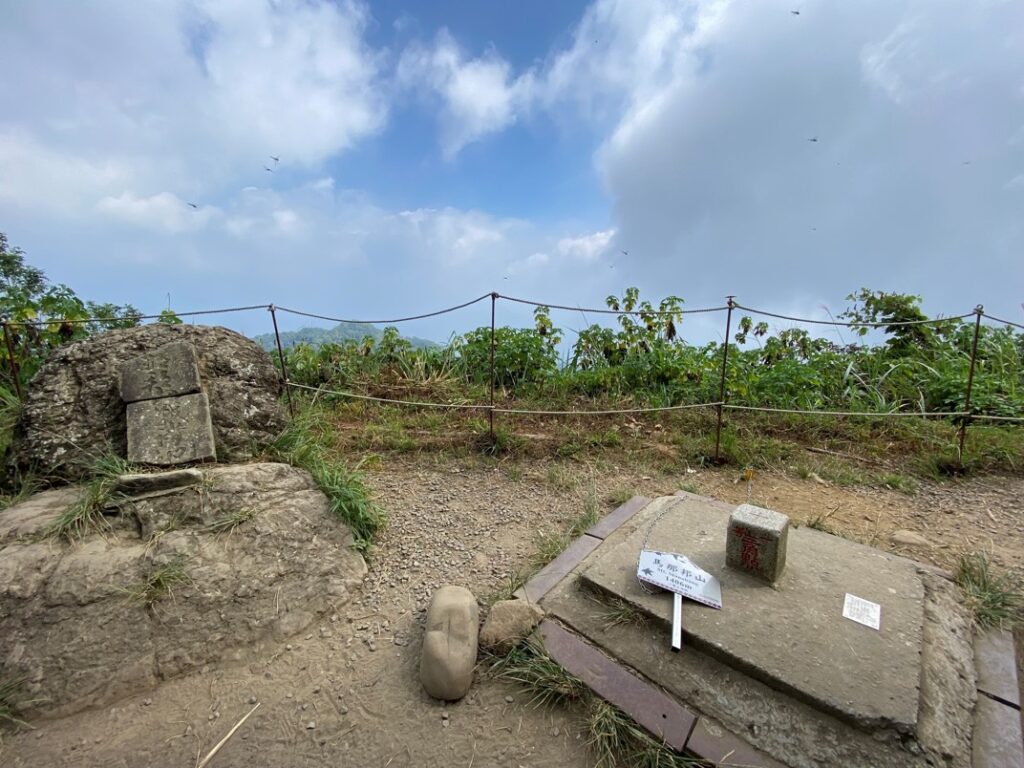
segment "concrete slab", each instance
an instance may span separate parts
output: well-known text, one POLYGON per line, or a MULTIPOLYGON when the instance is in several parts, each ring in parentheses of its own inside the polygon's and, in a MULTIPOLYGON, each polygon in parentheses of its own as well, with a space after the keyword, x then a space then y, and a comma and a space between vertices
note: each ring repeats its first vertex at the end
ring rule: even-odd
POLYGON ((973 768, 1019 768, 1024 765, 1024 744, 1022 734, 1020 714, 1018 710, 982 695, 978 699, 975 717, 972 763, 973 768))
POLYGON ((918 720, 921 668, 924 584, 913 562, 805 527, 790 531, 788 568, 774 587, 725 565, 725 538, 732 505, 698 497, 665 497, 650 503, 621 536, 610 537, 581 572, 585 583, 624 599, 652 618, 666 638, 671 619, 671 599, 642 591, 635 579, 637 556, 643 546, 681 553, 721 580, 724 608, 720 611, 688 602, 683 613, 684 641, 775 689, 787 693, 864 730, 887 728, 913 734, 918 720), (846 592, 881 605, 881 629, 877 631, 842 617, 842 608, 846 592))
POLYGON ((979 691, 1020 710, 1020 700, 1015 653, 1012 634, 1004 630, 990 630, 977 633, 975 640, 975 663, 977 675, 977 687, 979 691))

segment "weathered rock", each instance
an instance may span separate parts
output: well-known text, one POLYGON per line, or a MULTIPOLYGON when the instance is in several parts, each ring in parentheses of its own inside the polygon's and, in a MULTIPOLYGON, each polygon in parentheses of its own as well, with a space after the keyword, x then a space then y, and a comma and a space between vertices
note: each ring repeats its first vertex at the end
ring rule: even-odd
POLYGON ((444 586, 435 592, 427 612, 425 632, 420 667, 421 682, 429 695, 437 699, 452 701, 463 698, 471 687, 477 654, 479 611, 475 598, 469 590, 459 586, 444 586))
POLYGON ((126 403, 197 393, 201 388, 198 361, 194 345, 184 342, 172 342, 122 364, 120 379, 120 392, 122 400, 126 403))
MULTIPOLYGON (((32 717, 60 716, 106 703, 207 664, 250 661, 344 603, 365 574, 365 563, 352 546, 353 536, 329 511, 329 503, 307 473, 279 463, 206 467, 203 485, 137 501, 120 500, 123 515, 148 520, 147 529, 163 535, 141 538, 135 526, 119 525, 72 546, 54 539, 9 541, 0 547, 0 666, 6 676, 26 679, 23 710, 32 717), (182 576, 167 592, 144 586, 156 573, 175 567, 182 576)), ((57 511, 59 496, 42 505, 35 497, 0 514, 22 520, 57 511)))
POLYGON ((537 605, 526 600, 515 599, 496 602, 491 608, 487 618, 480 632, 479 641, 481 646, 500 654, 506 653, 527 638, 543 617, 544 613, 537 605))
POLYGON ((243 461, 250 459, 286 425, 279 401, 281 380, 269 357, 256 343, 232 331, 219 327, 158 324, 108 332, 56 349, 30 383, 24 408, 7 461, 9 468, 24 472, 34 467, 39 473, 74 479, 83 476, 96 457, 108 452, 123 456, 127 454, 126 407, 120 396, 118 376, 123 363, 170 343, 185 342, 195 347, 203 389, 208 397, 218 460, 243 461))
POLYGON ((216 459, 216 453, 209 404, 206 393, 200 393, 129 403, 127 407, 127 460, 133 463, 166 466, 216 459))
POLYGON ((203 473, 198 469, 190 468, 161 472, 124 474, 117 477, 113 488, 114 494, 136 497, 145 495, 161 493, 186 487, 201 485, 203 479, 203 473))
POLYGON ((932 544, 923 536, 913 531, 907 530, 897 530, 892 535, 891 539, 894 544, 908 547, 931 548, 932 544))
POLYGON ((79 498, 80 492, 78 488, 61 488, 38 493, 0 513, 0 546, 19 538, 26 538, 38 535, 55 522, 60 515, 79 498))

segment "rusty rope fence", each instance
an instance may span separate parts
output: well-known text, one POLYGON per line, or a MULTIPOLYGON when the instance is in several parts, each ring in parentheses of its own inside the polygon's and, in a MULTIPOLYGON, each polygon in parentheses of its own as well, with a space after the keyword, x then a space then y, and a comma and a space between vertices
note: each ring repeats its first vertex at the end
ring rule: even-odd
MULTIPOLYGON (((359 400, 411 407, 450 410, 487 411, 490 440, 495 440, 494 414, 556 416, 599 416, 666 412, 714 408, 716 412, 714 461, 721 462, 721 441, 725 411, 773 413, 818 417, 881 419, 893 418, 949 418, 958 422, 957 457, 962 467, 967 429, 971 422, 980 421, 1008 424, 1024 424, 1024 417, 972 412, 971 402, 978 357, 978 346, 983 318, 1002 325, 1024 330, 1024 325, 986 314, 980 304, 971 312, 948 317, 907 321, 879 322, 845 322, 797 317, 746 306, 735 301, 735 296, 726 296, 726 305, 706 308, 670 310, 594 308, 548 303, 490 292, 451 307, 409 316, 386 319, 348 319, 268 304, 174 313, 179 319, 266 309, 271 315, 276 350, 289 411, 294 418, 295 407, 291 391, 295 389, 359 400), (656 316, 691 315, 726 312, 717 401, 674 405, 586 410, 558 410, 500 407, 495 404, 496 372, 496 307, 499 300, 530 306, 576 312, 609 315, 656 316), (947 323, 974 317, 969 366, 962 411, 854 411, 802 409, 733 404, 728 402, 728 364, 733 311, 738 309, 753 314, 796 323, 861 328, 889 328, 947 323), (277 318, 278 312, 331 322, 370 325, 392 324, 435 317, 472 306, 490 298, 490 338, 487 403, 444 403, 381 397, 311 386, 291 381, 277 318)), ((16 393, 19 399, 24 398, 11 329, 18 327, 136 322, 163 319, 165 315, 132 315, 124 317, 101 317, 23 321, 0 320, 16 393)))

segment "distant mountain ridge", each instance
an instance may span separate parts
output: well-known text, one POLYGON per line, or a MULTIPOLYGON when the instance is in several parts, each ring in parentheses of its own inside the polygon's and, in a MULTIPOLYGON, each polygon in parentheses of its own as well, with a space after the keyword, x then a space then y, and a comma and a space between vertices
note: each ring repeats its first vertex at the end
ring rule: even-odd
MULTIPOLYGON (((341 322, 332 328, 305 327, 295 331, 285 331, 280 333, 282 347, 288 349, 300 343, 314 347, 318 347, 326 343, 343 343, 347 341, 361 342, 367 335, 377 341, 383 336, 383 329, 370 325, 345 322, 341 322)), ((251 338, 268 352, 276 349, 274 333, 266 333, 251 338)), ((402 336, 416 348, 428 348, 438 346, 435 342, 420 338, 402 336)))

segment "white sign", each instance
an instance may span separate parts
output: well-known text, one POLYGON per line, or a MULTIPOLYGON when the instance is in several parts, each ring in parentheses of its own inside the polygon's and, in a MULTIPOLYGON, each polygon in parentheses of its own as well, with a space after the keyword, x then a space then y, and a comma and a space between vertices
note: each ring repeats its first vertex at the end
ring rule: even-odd
POLYGON ((699 568, 683 555, 649 550, 642 550, 639 557, 637 577, 643 581, 673 592, 695 601, 718 609, 722 609, 721 590, 720 583, 715 577, 699 568))
POLYGON ((877 604, 850 594, 846 592, 843 610, 843 616, 851 620, 879 631, 881 606, 877 604))

